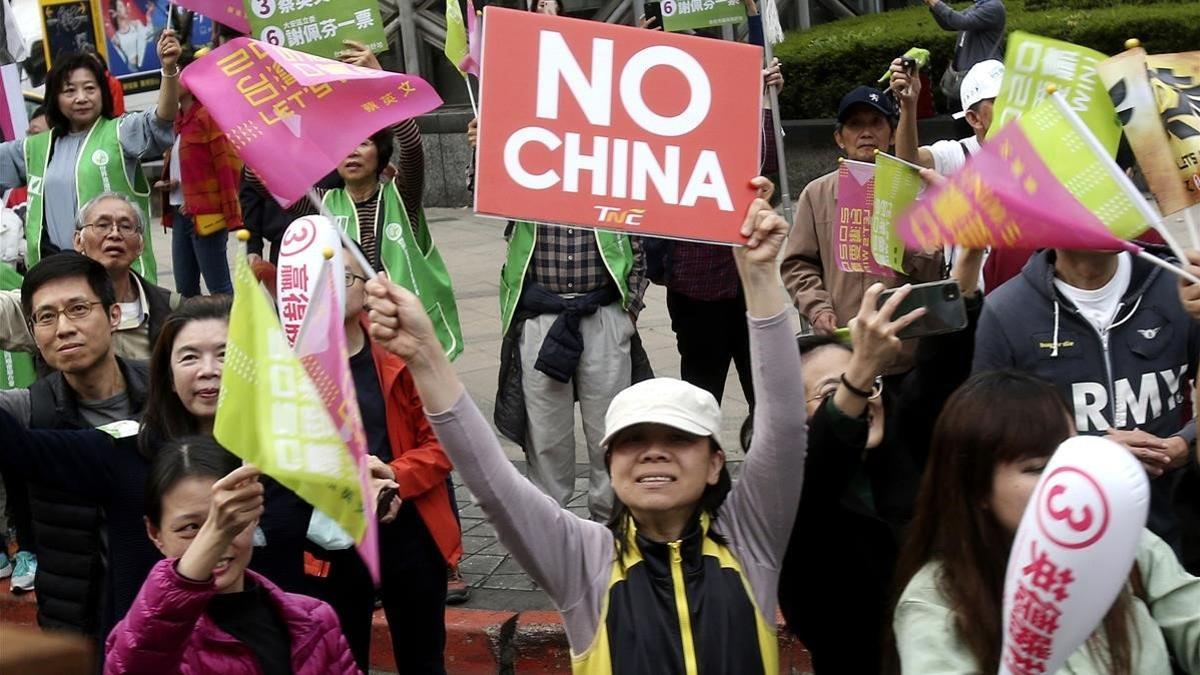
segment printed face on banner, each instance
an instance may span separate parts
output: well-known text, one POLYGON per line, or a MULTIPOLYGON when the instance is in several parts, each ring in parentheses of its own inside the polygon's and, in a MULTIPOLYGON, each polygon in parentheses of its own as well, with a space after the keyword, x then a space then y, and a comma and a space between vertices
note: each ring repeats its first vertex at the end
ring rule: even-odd
POLYGON ((157 39, 167 24, 167 3, 157 3, 152 0, 101 0, 104 27, 107 40, 107 54, 110 71, 118 77, 139 73, 158 71, 162 67, 157 54, 157 39))
POLYGON ((483 215, 720 242, 741 243, 739 231, 745 209, 754 196, 748 180, 758 173, 761 86, 760 51, 757 47, 489 7, 484 25, 484 65, 503 77, 483 77, 475 210, 483 215))

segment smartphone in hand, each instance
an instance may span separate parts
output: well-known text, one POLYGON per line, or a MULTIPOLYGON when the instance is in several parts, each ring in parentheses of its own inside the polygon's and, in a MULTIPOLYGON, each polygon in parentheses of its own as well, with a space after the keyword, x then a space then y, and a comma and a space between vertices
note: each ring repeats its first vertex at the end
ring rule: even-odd
POLYGON ((644 9, 646 20, 653 20, 649 23, 648 27, 652 29, 663 29, 663 24, 662 5, 660 0, 655 0, 644 3, 644 9))
MULTIPOLYGON (((906 339, 942 334, 962 330, 968 326, 964 300, 958 282, 953 279, 914 285, 907 296, 901 302, 891 318, 894 320, 922 306, 926 309, 926 314, 897 333, 899 338, 906 339)), ((898 289, 890 289, 879 295, 878 306, 882 306, 898 289)))

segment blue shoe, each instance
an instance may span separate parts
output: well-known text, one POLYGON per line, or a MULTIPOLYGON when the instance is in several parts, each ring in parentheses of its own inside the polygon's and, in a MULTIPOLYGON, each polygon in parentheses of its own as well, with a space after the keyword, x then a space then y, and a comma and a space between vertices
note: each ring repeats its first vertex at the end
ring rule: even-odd
POLYGON ((34 590, 37 565, 36 555, 28 551, 19 551, 15 557, 15 565, 11 580, 11 590, 14 594, 18 594, 34 590))
POLYGON ((12 563, 5 552, 0 551, 0 579, 6 578, 11 576, 13 571, 12 563))

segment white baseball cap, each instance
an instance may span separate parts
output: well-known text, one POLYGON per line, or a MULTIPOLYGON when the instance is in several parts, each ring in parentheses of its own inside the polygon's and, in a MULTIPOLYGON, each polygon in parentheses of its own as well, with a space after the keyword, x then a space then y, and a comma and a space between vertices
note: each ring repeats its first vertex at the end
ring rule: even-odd
POLYGON ((969 69, 961 82, 960 97, 962 110, 952 116, 959 119, 965 116, 965 111, 980 101, 997 97, 1000 91, 1005 69, 1003 63, 997 60, 986 60, 976 64, 969 69))
POLYGON ((716 436, 720 429, 721 415, 719 405, 711 393, 692 384, 673 378, 662 377, 645 380, 629 387, 617 394, 611 402, 605 417, 605 434, 601 444, 606 449, 616 433, 635 425, 645 423, 656 423, 674 428, 699 436, 716 436))

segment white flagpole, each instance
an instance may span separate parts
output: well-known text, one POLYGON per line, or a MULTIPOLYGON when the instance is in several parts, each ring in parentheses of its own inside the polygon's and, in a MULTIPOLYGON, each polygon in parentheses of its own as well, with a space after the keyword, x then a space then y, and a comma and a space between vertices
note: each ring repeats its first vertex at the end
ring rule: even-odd
MULTIPOLYGON (((793 222, 793 210, 790 191, 784 141, 784 134, 781 123, 778 93, 775 87, 771 86, 767 91, 772 117, 773 132, 778 165, 781 200, 785 217, 790 227, 793 222)), ((773 61, 773 53, 772 42, 783 40, 782 31, 779 27, 778 11, 773 0, 767 0, 763 3, 762 14, 764 33, 764 59, 766 68, 770 68, 773 61)))
POLYGON ((1054 90, 1048 93, 1050 98, 1058 109, 1084 140, 1096 155, 1101 158, 1101 164, 1130 199, 1148 224, 1161 235, 1174 255, 1181 260, 1186 260, 1183 249, 1165 225, 1161 216, 1147 200, 1108 154, 1095 136, 1066 102, 1058 91, 1054 90))
POLYGON ((462 73, 464 81, 469 97, 471 106, 475 117, 478 119, 479 113, 475 98, 468 74, 466 73, 462 73))

